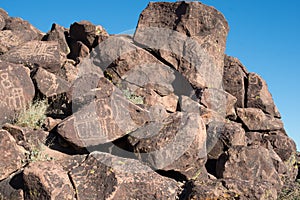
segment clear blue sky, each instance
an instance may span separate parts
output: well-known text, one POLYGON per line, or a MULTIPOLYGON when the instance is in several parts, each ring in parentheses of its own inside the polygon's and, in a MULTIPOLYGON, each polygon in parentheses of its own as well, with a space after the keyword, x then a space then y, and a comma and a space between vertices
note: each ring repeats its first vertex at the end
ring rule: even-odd
MULTIPOLYGON (((238 57, 250 72, 255 72, 259 74, 267 81, 269 88, 282 115, 285 126, 288 133, 297 143, 298 149, 300 149, 299 125, 300 97, 298 85, 300 80, 300 43, 299 39, 300 35, 300 1, 295 0, 202 0, 203 3, 213 6, 223 13, 228 21, 230 26, 230 32, 228 37, 226 54, 233 56, 238 57)), ((75 21, 85 20, 89 20, 95 24, 99 24, 106 28, 109 33, 118 33, 135 28, 137 23, 140 12, 145 8, 149 1, 144 0, 84 1, 57 0, 47 1, 1 0, 0 7, 4 8, 12 16, 17 16, 29 21, 35 26, 46 33, 50 28, 52 23, 57 23, 66 27, 75 21)))

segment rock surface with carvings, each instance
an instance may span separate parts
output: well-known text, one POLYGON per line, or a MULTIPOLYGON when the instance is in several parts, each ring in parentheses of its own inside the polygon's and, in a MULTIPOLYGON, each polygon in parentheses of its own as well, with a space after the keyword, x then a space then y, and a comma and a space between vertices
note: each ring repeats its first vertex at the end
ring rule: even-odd
POLYGON ((141 13, 134 35, 111 35, 100 25, 85 21, 75 22, 67 28, 54 23, 48 33, 43 33, 24 20, 10 16, 5 10, 0 10, 0 200, 65 199, 101 199, 105 200, 150 199, 186 200, 191 199, 300 199, 300 157, 293 139, 289 137, 266 82, 260 75, 248 71, 239 59, 225 54, 226 40, 229 28, 226 18, 214 8, 195 1, 151 2, 141 13), (47 108, 34 107, 40 102, 45 102, 47 108), (19 118, 27 120, 23 123, 18 123, 19 118), (27 122, 35 123, 34 129, 27 122))

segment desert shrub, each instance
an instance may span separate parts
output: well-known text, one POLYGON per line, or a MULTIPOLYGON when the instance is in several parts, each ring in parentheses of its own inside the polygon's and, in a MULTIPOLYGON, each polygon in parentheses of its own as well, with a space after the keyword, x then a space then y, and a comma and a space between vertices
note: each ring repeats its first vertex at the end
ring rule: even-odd
POLYGON ((31 104, 25 109, 20 112, 17 116, 15 122, 16 125, 24 127, 29 127, 35 129, 41 129, 42 126, 46 118, 46 112, 49 105, 48 104, 47 100, 38 100, 31 104))

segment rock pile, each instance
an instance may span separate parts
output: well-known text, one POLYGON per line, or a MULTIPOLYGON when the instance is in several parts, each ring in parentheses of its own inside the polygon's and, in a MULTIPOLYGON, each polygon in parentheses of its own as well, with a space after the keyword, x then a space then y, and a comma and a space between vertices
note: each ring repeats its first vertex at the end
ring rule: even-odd
POLYGON ((298 176, 296 144, 286 133, 280 114, 275 105, 266 83, 258 74, 250 73, 237 58, 225 55, 226 39, 229 29, 227 22, 220 12, 199 2, 179 2, 173 3, 159 2, 149 4, 141 15, 134 35, 109 35, 104 28, 86 21, 76 22, 67 28, 54 24, 49 32, 44 34, 22 19, 9 17, 5 10, 0 10, 0 109, 0 148, 2 153, 0 157, 0 199, 167 199, 277 199, 285 186, 294 183, 298 176), (45 98, 49 104, 46 114, 47 118, 40 130, 14 125, 20 112, 28 107, 31 103, 45 98))

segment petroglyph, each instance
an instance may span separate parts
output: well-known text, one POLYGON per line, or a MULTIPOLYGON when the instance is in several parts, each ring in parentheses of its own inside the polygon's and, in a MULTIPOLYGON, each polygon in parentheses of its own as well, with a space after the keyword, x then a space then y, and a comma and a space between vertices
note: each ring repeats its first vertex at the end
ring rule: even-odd
POLYGON ((14 108, 16 110, 20 110, 25 107, 26 103, 25 105, 25 100, 24 93, 22 88, 13 88, 12 91, 7 98, 6 102, 7 102, 9 107, 14 108))

